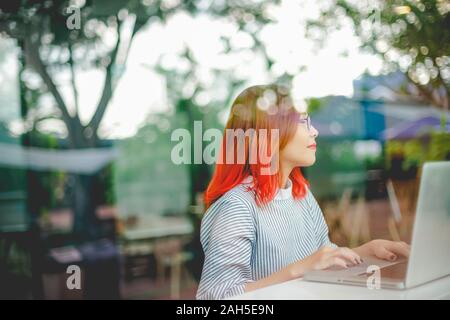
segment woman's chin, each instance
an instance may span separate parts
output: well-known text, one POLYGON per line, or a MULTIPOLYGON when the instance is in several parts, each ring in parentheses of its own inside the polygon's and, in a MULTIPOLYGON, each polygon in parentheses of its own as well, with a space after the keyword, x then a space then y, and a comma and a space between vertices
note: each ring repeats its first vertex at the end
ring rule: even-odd
POLYGON ((308 167, 314 165, 314 164, 316 161, 316 157, 314 156, 307 159, 304 159, 300 162, 298 166, 301 167, 308 167))

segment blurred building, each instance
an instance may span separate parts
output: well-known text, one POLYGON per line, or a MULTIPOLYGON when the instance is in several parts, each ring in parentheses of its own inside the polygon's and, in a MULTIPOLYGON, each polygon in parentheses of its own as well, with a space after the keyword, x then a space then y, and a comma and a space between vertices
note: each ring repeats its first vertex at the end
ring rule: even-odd
MULTIPOLYGON (((317 111, 312 114, 313 124, 319 131, 317 156, 317 162, 313 167, 306 169, 307 175, 312 175, 312 186, 319 197, 339 198, 344 187, 366 194, 369 198, 374 197, 385 196, 385 191, 382 187, 385 179, 384 145, 389 133, 395 132, 396 128, 407 125, 414 126, 415 122, 420 123, 421 119, 440 119, 443 115, 443 111, 419 102, 402 93, 408 84, 404 75, 399 72, 377 76, 364 75, 353 82, 354 92, 352 97, 338 96, 330 96, 319 99, 320 105, 317 111)), ((447 118, 450 119, 450 113, 446 112, 447 118)), ((437 124, 432 121, 435 129, 437 124)), ((414 89, 408 88, 409 92, 414 89)))

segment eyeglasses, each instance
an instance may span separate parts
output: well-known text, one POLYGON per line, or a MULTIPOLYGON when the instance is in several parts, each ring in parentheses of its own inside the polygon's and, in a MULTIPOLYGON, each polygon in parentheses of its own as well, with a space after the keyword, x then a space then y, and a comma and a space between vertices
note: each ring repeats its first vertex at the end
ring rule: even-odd
POLYGON ((308 114, 306 117, 307 118, 299 118, 298 121, 300 123, 306 123, 308 131, 311 131, 312 126, 311 121, 311 119, 308 114))

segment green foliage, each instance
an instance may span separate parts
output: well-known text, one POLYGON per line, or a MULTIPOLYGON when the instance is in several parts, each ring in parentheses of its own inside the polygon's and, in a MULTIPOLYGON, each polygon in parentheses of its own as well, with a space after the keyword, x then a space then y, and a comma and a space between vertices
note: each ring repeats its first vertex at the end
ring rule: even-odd
POLYGON ((115 164, 111 163, 101 170, 98 176, 98 187, 103 193, 104 198, 100 199, 100 204, 113 205, 116 203, 116 196, 114 186, 114 178, 115 164))
POLYGON ((315 191, 317 197, 324 198, 332 198, 339 197, 343 189, 349 187, 359 192, 363 192, 365 187, 365 177, 366 173, 365 161, 357 158, 354 149, 354 141, 350 140, 343 140, 339 141, 333 140, 328 140, 323 138, 318 142, 319 146, 316 155, 316 162, 313 166, 306 168, 307 178, 312 177, 310 181, 312 187, 315 191))
POLYGON ((382 169, 384 168, 385 160, 382 154, 378 156, 372 157, 365 157, 363 160, 364 165, 367 170, 378 169, 382 169))
POLYGON ((416 167, 420 165, 424 160, 424 148, 419 140, 411 140, 404 143, 404 150, 405 160, 403 164, 403 169, 407 170, 408 169, 412 167, 416 167))
POLYGON ((309 21, 309 34, 320 42, 325 42, 330 31, 340 28, 349 22, 354 26, 355 33, 361 41, 364 48, 379 55, 385 61, 385 67, 389 70, 399 69, 404 72, 417 90, 405 92, 442 108, 448 108, 448 101, 450 89, 450 19, 450 7, 448 1, 432 0, 419 0, 415 1, 405 0, 388 1, 376 0, 361 0, 357 1, 345 0, 332 0, 330 5, 323 10, 319 19, 309 21))
POLYGON ((435 132, 431 134, 430 145, 428 151, 426 159, 431 161, 432 160, 445 160, 449 158, 450 152, 450 133, 442 132, 435 132))
POLYGON ((388 141, 385 146, 387 165, 388 169, 390 167, 390 163, 393 158, 403 158, 402 169, 405 171, 413 167, 420 167, 425 161, 439 161, 448 160, 450 153, 450 133, 444 132, 432 132, 429 139, 425 141, 422 139, 413 139, 406 141, 388 141))
POLYGON ((4 267, 11 273, 17 275, 24 276, 31 279, 31 261, 30 256, 28 250, 19 245, 17 242, 11 242, 4 239, 0 239, 0 264, 4 267))
POLYGON ((319 111, 319 110, 323 105, 321 101, 321 99, 315 98, 309 98, 308 100, 307 98, 308 112, 309 114, 313 114, 319 111))

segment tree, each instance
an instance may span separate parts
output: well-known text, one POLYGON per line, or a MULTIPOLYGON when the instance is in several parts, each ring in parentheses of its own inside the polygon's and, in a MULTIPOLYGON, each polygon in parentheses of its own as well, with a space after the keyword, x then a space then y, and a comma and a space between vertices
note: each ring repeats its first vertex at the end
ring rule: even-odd
MULTIPOLYGON (((129 50, 134 37, 143 27, 156 21, 164 21, 178 12, 184 11, 190 14, 206 13, 217 16, 227 17, 243 28, 254 20, 263 21, 270 20, 265 15, 265 2, 248 0, 238 1, 215 1, 205 6, 205 2, 196 0, 184 1, 140 0, 123 1, 115 0, 88 0, 84 1, 50 0, 41 2, 30 0, 13 0, 0 3, 0 32, 18 40, 22 55, 21 89, 31 91, 28 82, 31 72, 38 75, 41 82, 41 91, 50 93, 54 102, 54 107, 51 113, 40 117, 34 121, 45 121, 49 119, 62 120, 67 132, 68 148, 75 149, 100 147, 99 127, 118 82, 123 74, 129 50), (95 68, 104 71, 103 88, 93 115, 89 121, 83 123, 79 116, 78 90, 76 84, 77 70, 95 68), (60 74, 70 74, 71 99, 62 93, 60 74), (114 40, 112 44, 107 42, 107 36, 111 36, 114 40)), ((92 223, 93 209, 90 192, 92 183, 91 177, 76 175, 74 205, 76 216, 75 231, 82 231, 92 223)), ((25 119, 31 115, 30 110, 40 105, 28 105, 23 115, 25 119)), ((21 101, 26 104, 26 93, 21 101)))
POLYGON ((399 69, 405 73, 414 90, 406 93, 438 107, 448 110, 449 106, 450 92, 450 5, 448 1, 430 0, 400 0, 390 1, 378 0, 374 1, 366 0, 361 1, 347 0, 330 0, 326 8, 322 10, 319 18, 308 22, 309 36, 315 35, 316 40, 323 41, 331 30, 341 27, 349 21, 353 26, 355 33, 361 41, 364 48, 381 56, 389 70, 399 69))

